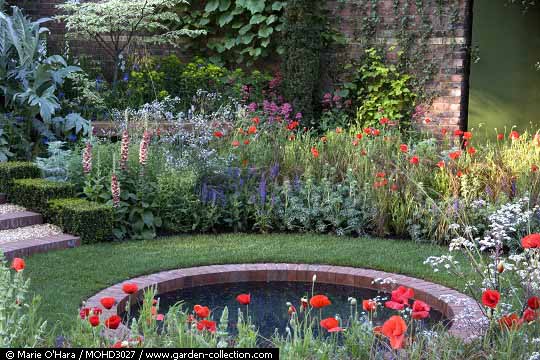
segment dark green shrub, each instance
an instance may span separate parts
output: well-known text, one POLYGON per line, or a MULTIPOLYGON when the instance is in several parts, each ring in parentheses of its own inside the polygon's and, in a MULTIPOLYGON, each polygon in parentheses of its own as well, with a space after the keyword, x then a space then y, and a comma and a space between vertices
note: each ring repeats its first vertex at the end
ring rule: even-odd
POLYGON ((10 193, 13 180, 18 179, 37 178, 41 177, 41 172, 39 168, 33 163, 29 162, 4 162, 0 164, 0 193, 10 193))
POLYGON ((101 204, 81 199, 72 198, 74 199, 59 199, 49 201, 49 207, 48 214, 51 222, 61 228, 64 232, 75 235, 80 237, 83 243, 94 243, 109 240, 113 237, 113 230, 114 214, 111 206, 101 204))
POLYGON ((39 212, 46 216, 47 214, 49 200, 74 197, 75 192, 75 188, 73 184, 62 182, 56 182, 43 179, 19 179, 13 181, 11 197, 13 202, 25 207, 30 210, 39 212))
POLYGON ((160 212, 163 223, 163 228, 166 232, 173 233, 191 232, 197 230, 199 223, 197 213, 201 205, 199 199, 194 190, 196 182, 196 178, 194 174, 190 172, 172 172, 161 175, 158 181, 158 202, 160 205, 160 212))
POLYGON ((324 23, 319 0, 289 0, 285 12, 285 20, 283 34, 283 45, 285 52, 282 57, 284 60, 282 66, 283 81, 282 86, 283 94, 286 100, 291 102, 294 109, 302 112, 304 119, 313 121, 314 103, 318 96, 320 76, 320 61, 324 23))

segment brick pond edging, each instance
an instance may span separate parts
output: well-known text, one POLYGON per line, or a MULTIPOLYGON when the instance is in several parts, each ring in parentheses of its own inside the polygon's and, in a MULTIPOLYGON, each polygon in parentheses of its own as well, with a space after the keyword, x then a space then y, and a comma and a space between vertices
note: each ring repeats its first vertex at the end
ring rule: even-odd
MULTIPOLYGON (((185 288, 208 285, 239 282, 256 282, 285 281, 311 282, 314 275, 318 276, 316 282, 349 286, 389 292, 396 286, 403 285, 414 290, 416 299, 423 301, 452 321, 449 331, 452 335, 468 340, 472 337, 480 335, 485 316, 476 301, 468 296, 447 287, 412 277, 380 271, 358 268, 324 265, 291 264, 275 263, 266 263, 262 264, 213 265, 165 271, 128 280, 105 289, 88 299, 85 307, 102 307, 99 300, 104 297, 114 297, 118 304, 109 310, 104 310, 104 318, 117 314, 123 314, 129 297, 132 303, 140 301, 145 290, 157 286, 157 295, 185 288), (140 289, 137 293, 129 296, 122 291, 122 285, 127 282, 136 283, 140 289)), ((126 328, 120 328, 116 331, 110 331, 112 336, 121 337, 126 328)))

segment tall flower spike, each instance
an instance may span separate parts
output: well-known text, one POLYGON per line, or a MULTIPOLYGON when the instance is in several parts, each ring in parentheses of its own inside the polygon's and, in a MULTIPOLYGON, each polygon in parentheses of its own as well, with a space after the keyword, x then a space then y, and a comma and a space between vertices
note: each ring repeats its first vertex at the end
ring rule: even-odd
POLYGON ((92 144, 89 142, 87 142, 82 157, 83 172, 86 176, 87 175, 92 171, 92 144))
POLYGON ((120 201, 120 187, 118 179, 116 175, 117 174, 113 174, 111 178, 111 190, 112 196, 113 206, 116 207, 119 205, 120 201))
POLYGON ((130 139, 129 134, 127 130, 124 130, 122 134, 121 147, 120 165, 120 169, 124 171, 127 170, 127 163, 129 155, 129 149, 130 139))
POLYGON ((145 166, 147 161, 148 155, 148 150, 151 138, 151 134, 149 131, 145 130, 143 137, 140 144, 139 157, 139 163, 143 166, 145 166))

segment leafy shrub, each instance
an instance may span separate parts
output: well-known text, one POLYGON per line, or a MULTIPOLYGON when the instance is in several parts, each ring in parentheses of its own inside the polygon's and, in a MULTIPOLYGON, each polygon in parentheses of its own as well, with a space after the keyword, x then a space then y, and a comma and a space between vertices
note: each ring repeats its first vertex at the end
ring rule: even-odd
POLYGON ((5 162, 0 164, 0 193, 10 193, 12 192, 11 188, 13 184, 13 180, 18 179, 38 178, 41 177, 41 172, 39 168, 34 164, 30 162, 5 162))
POLYGON ((195 173, 188 171, 172 172, 160 175, 158 179, 158 201, 164 230, 171 233, 178 233, 189 232, 197 230, 199 226, 197 211, 201 206, 199 199, 196 194, 195 189, 197 183, 195 173))
POLYGON ((314 107, 314 101, 318 98, 317 94, 320 77, 320 53, 322 45, 322 33, 323 29, 320 11, 320 2, 311 0, 293 0, 288 2, 285 12, 285 18, 283 34, 285 52, 283 56, 282 72, 283 76, 283 94, 285 98, 292 102, 293 107, 302 113, 306 119, 313 121, 314 107))
POLYGON ((13 181, 12 194, 13 202, 25 207, 30 210, 39 212, 46 215, 48 210, 48 201, 55 199, 70 198, 75 195, 75 186, 66 182, 58 182, 42 179, 21 179, 13 181))
POLYGON ((52 223, 61 227, 63 231, 81 237, 82 243, 92 243, 110 240, 113 235, 113 229, 114 215, 112 207, 81 199, 59 199, 49 201, 49 206, 48 215, 52 223))
POLYGON ((352 97, 356 102, 358 107, 356 116, 358 125, 365 127, 378 125, 380 119, 386 118, 392 121, 399 122, 402 127, 407 127, 411 113, 412 114, 417 96, 411 89, 411 85, 412 76, 400 73, 396 66, 391 64, 385 64, 382 57, 376 49, 367 49, 364 61, 360 66, 355 68, 354 79, 345 85, 345 93, 342 95, 352 97))

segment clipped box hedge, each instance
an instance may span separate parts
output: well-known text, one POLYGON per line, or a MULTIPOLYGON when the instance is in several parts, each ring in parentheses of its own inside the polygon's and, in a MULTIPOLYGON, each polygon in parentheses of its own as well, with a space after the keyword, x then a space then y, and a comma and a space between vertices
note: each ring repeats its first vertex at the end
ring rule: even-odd
POLYGON ((64 232, 81 237, 82 242, 87 244, 110 240, 113 235, 113 230, 114 214, 111 206, 101 204, 81 199, 71 198, 69 199, 59 199, 49 201, 48 217, 52 223, 60 227, 64 232))
POLYGON ((28 209, 34 211, 41 213, 45 216, 47 216, 48 202, 50 200, 66 198, 72 198, 75 194, 75 188, 72 184, 64 182, 58 182, 42 179, 18 179, 13 181, 11 196, 11 201, 28 209))
POLYGON ((41 176, 41 172, 39 168, 33 163, 29 162, 4 162, 0 164, 0 193, 4 193, 8 194, 11 193, 11 188, 13 184, 13 180, 17 179, 40 178, 41 176))

